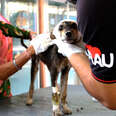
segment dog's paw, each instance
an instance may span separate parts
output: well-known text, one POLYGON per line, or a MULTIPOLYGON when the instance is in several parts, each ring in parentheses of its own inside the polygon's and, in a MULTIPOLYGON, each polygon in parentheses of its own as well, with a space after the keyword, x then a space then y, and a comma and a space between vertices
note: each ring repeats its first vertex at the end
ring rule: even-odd
POLYGON ((27 105, 29 106, 32 105, 33 101, 32 99, 27 99, 26 104, 27 105))
POLYGON ((59 108, 54 111, 53 112, 53 116, 64 116, 64 114, 59 108))
POLYGON ((71 114, 72 114, 72 112, 70 108, 65 104, 64 106, 63 104, 62 111, 63 113, 68 115, 71 114))

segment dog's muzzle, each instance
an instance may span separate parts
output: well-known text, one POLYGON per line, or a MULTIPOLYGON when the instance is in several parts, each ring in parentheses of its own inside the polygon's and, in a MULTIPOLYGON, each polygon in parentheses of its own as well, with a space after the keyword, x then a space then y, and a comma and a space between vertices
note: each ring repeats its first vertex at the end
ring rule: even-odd
POLYGON ((64 34, 66 34, 66 37, 70 38, 72 35, 71 31, 68 31, 64 34))
POLYGON ((67 31, 65 34, 65 39, 63 40, 69 43, 71 43, 75 40, 73 38, 73 33, 71 31, 67 31))

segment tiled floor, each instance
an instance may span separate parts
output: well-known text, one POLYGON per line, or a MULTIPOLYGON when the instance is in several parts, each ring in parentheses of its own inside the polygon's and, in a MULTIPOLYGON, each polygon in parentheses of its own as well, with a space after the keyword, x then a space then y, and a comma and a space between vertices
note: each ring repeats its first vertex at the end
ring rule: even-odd
MULTIPOLYGON (((34 102, 32 106, 26 106, 25 103, 26 98, 26 94, 15 96, 10 99, 2 100, 0 102, 0 116, 52 116, 52 112, 51 97, 51 88, 43 88, 45 89, 40 89, 35 91, 34 96, 34 102)), ((87 93, 82 86, 69 86, 68 89, 68 102, 69 106, 72 110, 72 116, 116 116, 116 111, 112 111, 107 109, 99 103, 93 102, 92 99, 87 93)))

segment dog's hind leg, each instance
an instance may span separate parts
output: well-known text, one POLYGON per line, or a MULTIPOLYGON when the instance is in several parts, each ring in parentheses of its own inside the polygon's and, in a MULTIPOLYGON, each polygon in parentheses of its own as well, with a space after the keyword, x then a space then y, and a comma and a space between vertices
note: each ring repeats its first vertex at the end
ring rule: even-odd
POLYGON ((66 67, 62 70, 61 77, 61 86, 60 95, 60 99, 59 106, 61 111, 65 114, 72 114, 72 111, 68 108, 66 99, 67 95, 67 90, 68 78, 68 74, 70 69, 68 66, 66 67))
POLYGON ((38 66, 39 60, 35 55, 32 57, 31 68, 31 81, 29 91, 27 98, 26 105, 32 105, 33 101, 33 98, 32 100, 33 96, 34 88, 34 83, 36 76, 37 70, 38 72, 38 66))

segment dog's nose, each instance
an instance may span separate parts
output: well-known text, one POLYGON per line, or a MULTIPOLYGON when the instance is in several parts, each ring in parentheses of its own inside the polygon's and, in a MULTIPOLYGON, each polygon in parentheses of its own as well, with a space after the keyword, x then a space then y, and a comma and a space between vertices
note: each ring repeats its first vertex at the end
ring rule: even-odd
POLYGON ((69 37, 71 37, 72 34, 69 30, 67 33, 66 31, 66 36, 69 37))

